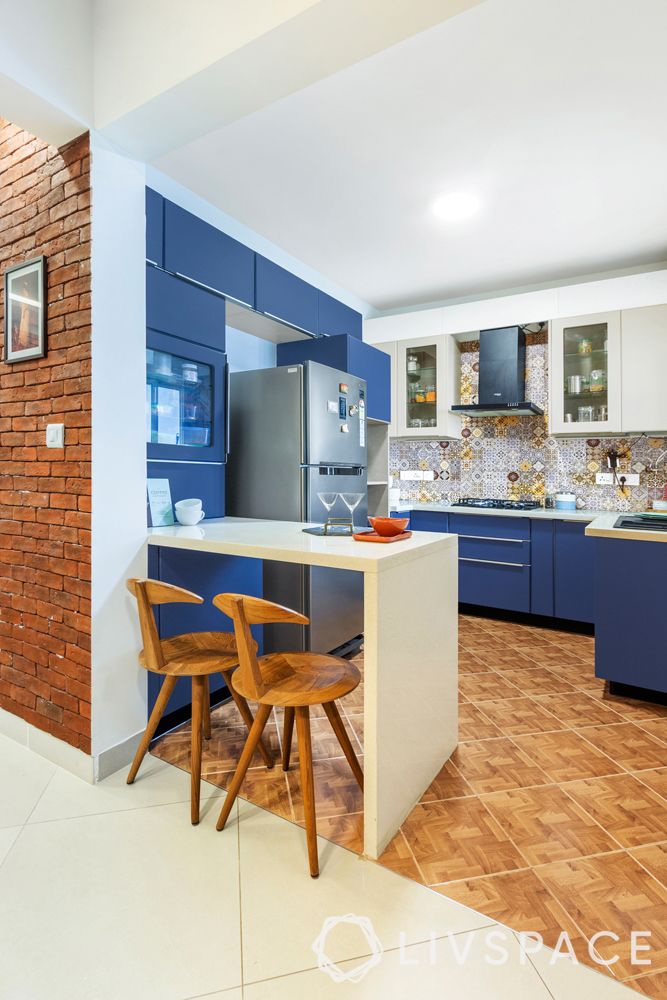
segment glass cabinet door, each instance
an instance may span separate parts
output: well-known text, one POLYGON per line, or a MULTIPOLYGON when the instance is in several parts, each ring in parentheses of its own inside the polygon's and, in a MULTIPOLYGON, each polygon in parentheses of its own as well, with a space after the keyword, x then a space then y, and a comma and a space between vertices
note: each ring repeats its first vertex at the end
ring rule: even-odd
POLYGON ((436 339, 430 343, 420 343, 404 342, 399 345, 397 361, 398 395, 398 413, 399 433, 413 436, 434 433, 438 426, 440 379, 440 345, 436 339))
POLYGON ((578 434, 587 432, 614 433, 620 429, 620 317, 617 312, 562 320, 551 323, 552 390, 550 404, 553 432, 578 434))

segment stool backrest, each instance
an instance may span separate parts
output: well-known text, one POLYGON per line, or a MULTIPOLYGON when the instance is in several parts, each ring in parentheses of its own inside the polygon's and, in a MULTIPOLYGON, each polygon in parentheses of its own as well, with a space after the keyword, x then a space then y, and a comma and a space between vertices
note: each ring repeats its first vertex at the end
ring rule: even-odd
POLYGON ((152 670, 161 670, 165 664, 152 606, 170 603, 203 603, 203 598, 182 588, 158 580, 131 578, 126 581, 127 588, 137 601, 140 626, 147 667, 152 670))
POLYGON ((293 610, 263 599, 231 593, 218 594, 213 600, 213 604, 233 621, 239 660, 238 677, 256 700, 262 697, 266 689, 250 628, 252 624, 292 623, 307 625, 310 621, 307 617, 293 610))

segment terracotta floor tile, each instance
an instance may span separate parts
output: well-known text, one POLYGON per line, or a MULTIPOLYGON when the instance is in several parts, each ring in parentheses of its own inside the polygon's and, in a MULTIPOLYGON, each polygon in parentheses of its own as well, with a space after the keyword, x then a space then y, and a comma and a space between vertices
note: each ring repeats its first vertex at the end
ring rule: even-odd
MULTIPOLYGON (((341 815, 363 811, 363 794, 356 781, 345 758, 313 760, 316 812, 318 817, 341 815)), ((296 822, 303 820, 303 803, 298 765, 292 765, 287 776, 296 822)), ((360 761, 363 768, 363 759, 360 755, 360 761)))
POLYGON ((551 664, 557 665, 571 664, 583 666, 585 662, 583 658, 577 653, 557 646, 550 646, 542 649, 533 650, 530 655, 539 665, 548 666, 551 664))
MULTIPOLYGON (((460 903, 478 911, 520 933, 539 933, 547 946, 554 947, 561 933, 565 931, 573 943, 585 944, 574 922, 531 869, 517 871, 447 883, 435 888, 442 894, 460 903)), ((583 952, 585 948, 575 946, 577 953, 583 952)))
POLYGON ((565 784, 563 789, 625 848, 667 839, 667 803, 629 773, 565 784))
POLYGON ((552 672, 561 680, 573 686, 578 689, 585 687, 595 687, 598 682, 598 678, 595 678, 594 669, 580 662, 575 663, 548 663, 545 668, 552 672))
POLYGON ((568 726, 577 727, 599 724, 611 724, 620 722, 619 715, 605 707, 602 702, 589 696, 584 691, 574 691, 557 694, 535 695, 537 702, 558 717, 568 726))
POLYGON ((509 670, 513 671, 536 668, 537 664, 529 657, 515 649, 506 650, 500 648, 496 651, 480 651, 475 656, 485 665, 485 669, 503 672, 509 670))
POLYGON ((493 723, 498 726, 504 736, 511 736, 517 734, 554 731, 566 728, 558 718, 530 698, 513 698, 508 700, 486 701, 479 706, 493 723))
POLYGON ((453 763, 448 760, 422 797, 420 801, 425 802, 470 796, 474 794, 472 788, 457 770, 453 763))
POLYGON ((500 738, 461 743, 450 758, 476 793, 489 792, 549 783, 549 779, 542 768, 508 738, 500 738))
POLYGON ((644 941, 651 945, 651 951, 642 953, 641 958, 650 958, 655 971, 667 970, 667 890, 658 883, 630 856, 623 852, 597 857, 560 862, 536 869, 537 874, 571 915, 586 935, 590 936, 601 930, 610 931, 616 934, 620 940, 599 939, 596 945, 598 951, 607 961, 616 954, 620 957, 613 968, 617 978, 626 978, 637 974, 638 967, 630 962, 631 932, 639 930, 649 931, 652 936, 644 941))
POLYGON ((651 998, 651 1000, 665 1000, 667 997, 667 972, 661 972, 663 973, 651 974, 633 979, 626 980, 624 984, 642 995, 651 998))
POLYGON ((646 785, 663 798, 667 800, 667 766, 663 768, 646 770, 634 772, 634 777, 646 785))
POLYGON ((459 741, 478 740, 501 736, 501 731, 488 718, 481 709, 470 703, 464 703, 459 706, 459 741))
MULTIPOLYGON (((211 739, 203 742, 202 757, 202 773, 206 776, 211 773, 223 771, 235 770, 243 748, 248 736, 248 729, 244 726, 215 726, 212 719, 212 734, 211 739)), ((276 761, 281 753, 276 725, 267 724, 264 731, 264 741, 276 761)), ((251 766, 258 767, 263 765, 263 759, 257 751, 253 757, 251 766)))
POLYGON ((606 693, 605 698, 607 705, 628 721, 634 721, 654 719, 662 719, 667 718, 667 706, 654 703, 631 699, 622 698, 606 693))
POLYGON ((496 822, 477 798, 464 798, 416 805, 404 823, 402 829, 427 883, 432 884, 524 867, 525 863, 496 822))
POLYGON ((512 669, 503 671, 503 677, 516 685, 524 694, 532 696, 553 693, 573 693, 576 689, 569 683, 547 668, 535 666, 531 669, 512 669))
POLYGON ((377 862, 387 868, 424 885, 424 879, 416 863, 412 852, 401 830, 399 830, 377 862))
POLYGON ((667 717, 665 718, 646 720, 637 720, 636 725, 667 745, 667 717))
POLYGON ((463 674, 459 677, 460 688, 467 700, 474 702, 478 702, 505 698, 520 697, 522 692, 514 685, 506 681, 497 672, 490 671, 485 673, 463 674))
POLYGON ((511 738, 515 744, 551 781, 560 782, 618 773, 622 768, 596 749, 577 733, 569 731, 519 736, 511 738))
MULTIPOLYGON (((356 853, 363 853, 363 813, 356 813, 336 816, 317 816, 317 833, 322 837, 356 853)), ((301 821, 298 825, 304 825, 301 821)))
POLYGON ((481 634, 478 636, 465 636, 459 640, 462 647, 466 651, 476 655, 483 651, 495 651, 499 645, 498 641, 488 634, 481 634))
POLYGON ((459 655, 459 669, 460 673, 470 673, 487 672, 488 668, 479 658, 471 654, 462 651, 459 655))
MULTIPOLYGON (((311 736, 313 759, 326 759, 342 757, 343 751, 333 731, 328 718, 311 718, 311 736)), ((341 713, 347 732, 356 751, 361 752, 348 717, 341 713)), ((291 763, 296 764, 299 758, 296 729, 296 724, 293 733, 291 753, 291 763)))
POLYGON ((513 637, 512 642, 513 647, 523 651, 530 656, 533 652, 553 649, 553 644, 545 635, 542 631, 532 633, 525 631, 513 637))
POLYGON ((363 714, 346 714, 346 719, 349 724, 349 728, 356 738, 356 743, 353 737, 351 741, 356 750, 363 753, 364 742, 364 718, 363 714))
POLYGON ((528 863, 533 866, 551 862, 617 850, 619 845, 607 834, 559 787, 551 785, 538 788, 518 789, 481 796, 481 800, 489 809, 528 863))
POLYGON ((661 767, 666 763, 665 745, 632 723, 620 723, 620 725, 578 728, 577 732, 627 770, 638 770, 661 767))
MULTIPOLYGON (((245 777, 240 793, 240 797, 253 803, 286 819, 293 820, 294 814, 286 776, 278 764, 274 769, 269 770, 264 767, 257 767, 249 769, 245 777)), ((233 771, 208 775, 207 780, 223 788, 227 788, 233 776, 233 771)))
POLYGON ((640 863, 656 878, 661 882, 663 886, 667 887, 667 842, 663 842, 665 843, 634 849, 629 853, 640 863))

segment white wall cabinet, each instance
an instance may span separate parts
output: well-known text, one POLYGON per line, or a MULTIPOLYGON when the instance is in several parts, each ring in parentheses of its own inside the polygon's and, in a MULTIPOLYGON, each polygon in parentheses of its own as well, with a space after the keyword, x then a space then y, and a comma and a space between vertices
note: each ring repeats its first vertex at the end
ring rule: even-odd
POLYGON ((459 398, 458 386, 460 375, 457 343, 452 336, 437 336, 397 342, 396 347, 396 359, 395 368, 397 411, 396 424, 398 437, 429 438, 460 438, 461 418, 450 412, 450 408, 459 398))
POLYGON ((549 333, 550 354, 549 375, 549 418, 550 432, 555 435, 582 435, 597 436, 622 432, 621 378, 621 311, 614 311, 551 321, 549 333))
POLYGON ((624 432, 667 432, 667 304, 625 310, 621 312, 622 425, 624 432))

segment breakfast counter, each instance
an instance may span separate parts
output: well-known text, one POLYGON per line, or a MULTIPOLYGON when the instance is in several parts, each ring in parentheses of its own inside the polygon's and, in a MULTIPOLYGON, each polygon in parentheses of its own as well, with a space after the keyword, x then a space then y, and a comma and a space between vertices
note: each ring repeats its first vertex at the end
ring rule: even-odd
POLYGON ((458 613, 457 536, 433 532, 414 532, 410 538, 387 544, 357 542, 349 537, 327 537, 305 534, 302 523, 228 517, 206 521, 195 527, 172 526, 149 529, 148 545, 351 570, 364 574, 364 853, 377 859, 453 751, 458 739, 458 613))
MULTIPOLYGON (((648 527, 639 529, 623 527, 615 527, 616 523, 621 515, 619 512, 605 512, 598 515, 595 520, 586 528, 586 536, 637 541, 660 542, 667 542, 667 531, 662 530, 652 530, 648 527)), ((667 514, 658 516, 667 518, 667 514)))

